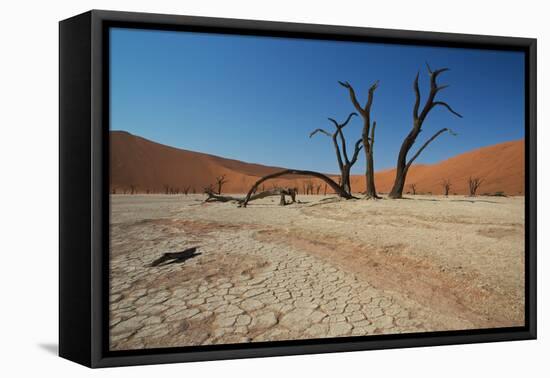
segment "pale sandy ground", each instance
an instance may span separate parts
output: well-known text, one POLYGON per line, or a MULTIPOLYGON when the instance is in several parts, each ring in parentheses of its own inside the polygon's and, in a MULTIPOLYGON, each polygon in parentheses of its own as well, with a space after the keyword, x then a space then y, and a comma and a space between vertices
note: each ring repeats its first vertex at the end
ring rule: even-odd
POLYGON ((524 287, 524 198, 415 196, 402 200, 357 200, 343 201, 327 196, 298 196, 302 203, 279 207, 277 197, 252 203, 245 209, 230 203, 203 203, 204 196, 116 195, 112 197, 110 344, 113 350, 262 341, 517 326, 523 325, 524 287), (149 264, 165 252, 177 252, 197 246, 197 256, 184 262, 153 267, 149 264))

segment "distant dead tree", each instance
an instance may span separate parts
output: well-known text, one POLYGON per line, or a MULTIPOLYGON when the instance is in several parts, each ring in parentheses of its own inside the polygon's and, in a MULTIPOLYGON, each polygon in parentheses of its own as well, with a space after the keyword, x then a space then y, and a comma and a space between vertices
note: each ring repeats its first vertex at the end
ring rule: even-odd
POLYGON ((116 188, 113 187, 111 193, 112 194, 116 194, 116 188))
POLYGON ((476 196, 477 191, 478 189, 481 185, 484 180, 478 177, 472 177, 470 176, 468 180, 469 190, 469 195, 473 197, 476 196))
POLYGON ((212 184, 210 184, 206 187, 204 187, 203 192, 206 193, 212 192, 213 194, 214 190, 214 185, 212 184))
POLYGON ((195 187, 192 187, 192 194, 196 194, 196 190, 195 187))
POLYGON ((224 184, 228 182, 227 178, 226 180, 226 176, 225 174, 217 177, 216 178, 216 183, 218 190, 217 188, 217 193, 220 194, 222 193, 222 188, 224 184))
POLYGON ((324 187, 324 194, 326 197, 327 193, 327 185, 325 182, 324 187))
POLYGON ((462 116, 451 108, 446 102, 440 101, 435 101, 436 95, 443 89, 448 87, 448 85, 438 86, 437 79, 440 74, 448 70, 448 68, 437 69, 433 72, 428 64, 427 67, 430 77, 430 92, 426 101, 421 111, 419 112, 421 99, 419 85, 419 71, 414 81, 413 87, 416 99, 413 109, 413 123, 412 128, 408 135, 404 138, 398 155, 395 180, 391 191, 388 197, 396 199, 402 198, 403 189, 408 171, 410 167, 415 160, 428 145, 439 136, 445 132, 455 135, 449 128, 443 128, 438 131, 425 142, 418 150, 411 159, 407 161, 407 156, 410 150, 413 146, 419 134, 421 133, 423 124, 430 111, 438 106, 442 106, 458 117, 462 118, 462 116))
POLYGON ((169 194, 170 192, 170 188, 168 184, 164 184, 164 186, 165 194, 169 194))
POLYGON ((148 187, 146 190, 146 194, 150 194, 150 190, 148 187))
POLYGON ((314 185, 312 181, 310 180, 308 180, 303 183, 304 189, 304 194, 307 195, 314 194, 313 191, 314 185))
POLYGON ((345 121, 341 124, 331 118, 327 118, 334 124, 335 132, 331 133, 323 129, 319 128, 310 133, 309 138, 313 137, 316 133, 321 133, 331 138, 334 147, 339 168, 341 175, 341 181, 342 189, 351 194, 350 172, 352 167, 356 162, 358 158, 358 155, 362 147, 362 138, 358 139, 355 143, 354 151, 350 160, 348 155, 345 137, 343 131, 344 127, 349 123, 353 116, 357 116, 357 113, 350 113, 345 121))
POLYGON ((316 194, 319 195, 321 187, 322 187, 322 184, 317 184, 316 187, 316 194))
POLYGON ((183 189, 183 193, 187 196, 189 192, 190 188, 190 186, 188 186, 183 189))
POLYGON ((409 185, 410 188, 413 195, 416 195, 416 191, 417 187, 415 183, 413 183, 409 185))
POLYGON ((136 193, 136 186, 134 185, 130 185, 130 194, 132 195, 136 193))
POLYGON ((351 101, 355 108, 363 119, 362 142, 364 148, 366 160, 366 171, 365 175, 366 181, 366 193, 367 198, 378 198, 376 191, 374 179, 374 147, 376 123, 375 121, 371 123, 371 109, 374 97, 374 93, 378 86, 379 81, 377 81, 371 85, 368 91, 368 96, 367 101, 364 107, 361 106, 357 99, 354 89, 349 82, 339 82, 340 85, 348 89, 351 101))
POLYGON ((308 184, 308 193, 311 195, 315 194, 314 193, 314 183, 311 181, 309 181, 308 184))
POLYGON ((444 195, 447 196, 449 195, 450 190, 452 186, 451 181, 450 179, 444 179, 442 182, 442 186, 444 190, 444 195))

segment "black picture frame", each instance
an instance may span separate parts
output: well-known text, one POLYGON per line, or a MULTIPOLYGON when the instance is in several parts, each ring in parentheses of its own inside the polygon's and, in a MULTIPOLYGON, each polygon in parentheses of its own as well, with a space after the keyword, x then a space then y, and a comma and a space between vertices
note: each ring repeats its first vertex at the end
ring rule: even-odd
POLYGON ((536 335, 536 57, 536 39, 335 26, 214 18, 93 10, 60 22, 59 79, 59 186, 60 221, 59 229, 59 356, 90 367, 101 367, 319 353, 534 339, 536 335), (525 254, 525 326, 521 327, 340 338, 192 347, 115 351, 108 351, 108 288, 109 182, 109 153, 108 28, 116 26, 134 28, 285 37, 296 38, 378 42, 432 46, 521 51, 525 53, 525 189, 525 254))

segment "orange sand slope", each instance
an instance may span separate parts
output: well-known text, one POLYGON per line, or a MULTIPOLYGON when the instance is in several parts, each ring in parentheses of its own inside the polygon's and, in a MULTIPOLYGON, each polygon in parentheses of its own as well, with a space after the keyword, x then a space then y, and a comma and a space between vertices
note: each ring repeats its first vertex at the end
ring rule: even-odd
MULTIPOLYGON (((111 131, 111 189, 118 193, 129 192, 131 188, 140 193, 164 193, 167 187, 179 191, 189 188, 189 192, 202 192, 205 187, 215 183, 215 176, 225 175, 227 180, 222 190, 227 193, 244 193, 259 177, 284 169, 238 161, 201 153, 184 150, 162 145, 122 131, 111 131)), ((479 177, 485 179, 477 193, 488 193, 503 192, 509 195, 524 195, 524 140, 519 140, 486 147, 462 154, 433 165, 414 165, 407 178, 406 192, 410 190, 408 184, 415 183, 417 193, 426 193, 441 194, 443 189, 441 185, 442 180, 448 179, 452 182, 451 193, 467 194, 468 176, 479 177)), ((324 193, 324 183, 312 178, 296 176, 266 182, 265 188, 276 186, 298 187, 301 194, 306 182, 315 183, 315 191, 319 186, 320 194, 324 193)), ((395 175, 395 170, 376 172, 375 178, 378 191, 383 193, 390 191, 395 175)), ((365 189, 364 176, 358 175, 352 177, 353 192, 361 192, 365 189)))

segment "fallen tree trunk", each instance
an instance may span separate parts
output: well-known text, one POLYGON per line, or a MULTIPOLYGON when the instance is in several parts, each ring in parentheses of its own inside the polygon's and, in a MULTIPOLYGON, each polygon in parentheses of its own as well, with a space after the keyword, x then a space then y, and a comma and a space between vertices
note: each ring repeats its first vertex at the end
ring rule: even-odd
POLYGON ((346 192, 343 188, 330 178, 327 176, 318 172, 302 170, 288 169, 265 176, 261 178, 252 186, 242 204, 242 207, 246 207, 249 201, 251 201, 254 193, 255 193, 259 185, 268 180, 271 179, 286 175, 294 175, 311 176, 320 179, 324 181, 341 197, 346 199, 350 199, 354 198, 350 193, 346 192))
POLYGON ((245 198, 240 198, 229 196, 225 196, 219 195, 211 191, 204 191, 206 192, 204 193, 208 195, 208 198, 203 202, 230 202, 234 201, 237 202, 245 200, 243 199, 245 198))
MULTIPOLYGON (((281 195, 280 205, 284 206, 286 203, 285 196, 291 196, 291 203, 296 202, 296 190, 292 188, 275 188, 270 190, 265 191, 252 195, 247 202, 273 196, 281 195)), ((245 202, 246 198, 242 198, 229 196, 222 196, 217 194, 212 191, 204 191, 209 196, 204 202, 236 202, 242 204, 245 202)))

